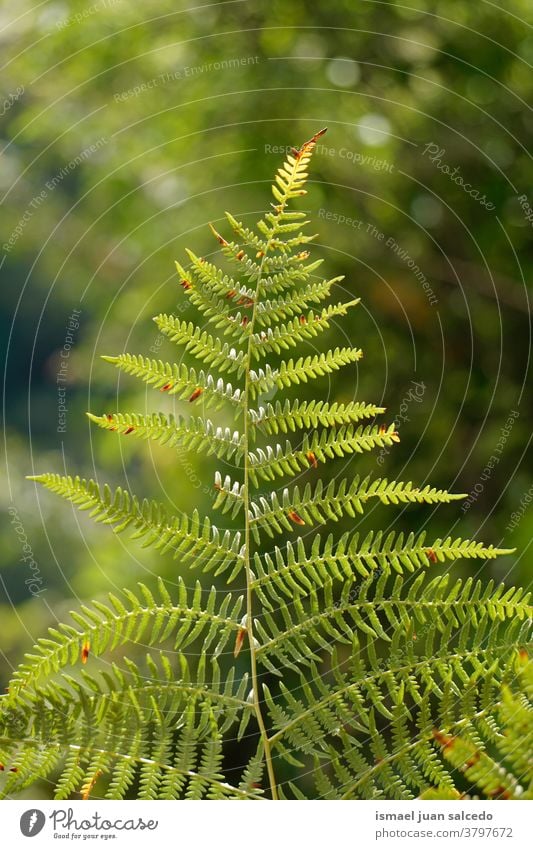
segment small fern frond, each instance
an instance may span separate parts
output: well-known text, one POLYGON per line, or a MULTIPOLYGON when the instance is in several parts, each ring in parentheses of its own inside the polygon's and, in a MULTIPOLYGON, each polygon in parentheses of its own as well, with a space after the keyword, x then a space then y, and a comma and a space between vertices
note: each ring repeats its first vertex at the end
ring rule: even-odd
POLYGON ((259 236, 240 222, 229 212, 225 212, 226 218, 237 238, 247 247, 251 248, 261 254, 265 254, 267 250, 267 241, 259 236))
POLYGON ((293 599, 297 595, 304 595, 314 588, 322 587, 330 580, 351 580, 357 574, 366 579, 373 571, 396 572, 400 574, 430 567, 438 562, 452 561, 462 558, 492 559, 498 556, 512 553, 512 550, 501 549, 475 541, 449 538, 427 542, 425 531, 417 535, 392 532, 385 536, 382 532, 369 532, 363 540, 358 533, 346 532, 336 541, 331 533, 324 541, 320 534, 315 535, 308 552, 301 536, 294 543, 287 541, 284 552, 276 546, 273 557, 270 553, 254 554, 255 578, 252 585, 267 608, 277 607, 283 600, 283 595, 293 599))
POLYGON ((119 413, 97 416, 87 412, 88 418, 102 428, 123 435, 129 435, 141 439, 148 439, 171 448, 176 447, 204 452, 208 456, 213 454, 220 458, 233 459, 236 464, 240 462, 243 452, 243 437, 236 431, 232 432, 229 428, 216 427, 210 419, 194 418, 187 419, 157 413, 147 414, 125 414, 119 413))
POLYGON ((331 287, 337 282, 345 278, 337 277, 317 283, 312 283, 291 293, 280 296, 274 300, 266 300, 258 303, 255 319, 255 324, 264 327, 269 327, 296 315, 302 315, 304 310, 311 304, 320 302, 329 296, 331 287))
POLYGON ((330 319, 336 316, 345 315, 349 308, 359 303, 359 298, 351 301, 325 307, 319 315, 309 311, 306 317, 303 313, 284 324, 279 324, 264 331, 254 334, 252 338, 252 353, 256 360, 272 352, 279 354, 305 340, 313 338, 330 327, 330 319))
POLYGON ((233 302, 242 306, 238 301, 248 302, 253 301, 255 290, 245 286, 212 263, 196 255, 193 251, 185 249, 190 261, 190 270, 186 272, 180 264, 176 263, 177 269, 181 277, 181 283, 187 292, 187 286, 205 287, 212 297, 217 297, 228 301, 228 307, 233 302))
POLYGON ((9 689, 9 699, 5 706, 23 705, 28 694, 38 690, 41 680, 60 671, 65 666, 78 666, 80 662, 85 664, 89 656, 98 656, 131 642, 142 642, 147 646, 162 645, 168 640, 174 651, 182 651, 201 637, 204 654, 210 648, 213 657, 221 656, 241 626, 239 622, 243 598, 227 594, 220 600, 214 587, 208 592, 203 591, 198 581, 192 593, 180 577, 177 581, 177 600, 173 602, 163 581, 159 580, 157 597, 143 584, 139 584, 139 596, 130 590, 123 590, 123 599, 111 593, 107 602, 93 602, 91 607, 82 606, 80 610, 70 613, 75 625, 63 624, 49 630, 49 637, 40 639, 13 676, 9 689))
POLYGON ((362 356, 362 351, 358 349, 345 347, 329 351, 325 354, 310 355, 296 360, 291 359, 282 361, 279 366, 273 369, 269 364, 257 371, 250 371, 250 392, 255 399, 259 394, 266 393, 276 386, 281 389, 295 384, 306 383, 310 380, 315 379, 334 372, 347 365, 357 362, 362 356))
POLYGON ((244 562, 240 532, 232 535, 227 530, 222 535, 206 516, 203 520, 195 510, 190 518, 185 513, 180 517, 168 515, 165 507, 153 501, 140 500, 119 486, 113 493, 106 484, 102 491, 96 482, 75 477, 52 474, 43 474, 28 478, 43 485, 49 490, 59 495, 90 515, 97 522, 112 525, 115 532, 120 533, 128 529, 132 532, 132 539, 141 539, 143 547, 152 546, 162 554, 170 553, 190 566, 201 566, 204 571, 224 572, 233 567, 232 575, 237 574, 243 568, 244 562))
POLYGON ((264 258, 261 276, 257 284, 259 297, 276 295, 310 280, 314 273, 322 264, 324 260, 318 259, 304 266, 304 258, 300 254, 275 258, 271 255, 264 258))
POLYGON ((272 193, 279 206, 276 210, 282 217, 285 213, 285 208, 289 200, 300 197, 306 194, 305 186, 308 176, 307 169, 319 138, 325 133, 327 129, 322 129, 299 149, 293 149, 292 155, 288 155, 285 163, 278 171, 275 178, 275 183, 272 187, 272 193))
POLYGON ((332 430, 315 431, 311 437, 305 433, 300 448, 295 449, 287 439, 284 448, 278 443, 275 447, 267 445, 265 449, 259 447, 253 452, 249 452, 250 476, 256 486, 259 478, 272 481, 276 475, 294 475, 310 467, 316 468, 320 463, 350 454, 363 452, 392 445, 399 440, 394 424, 387 426, 360 426, 356 428, 350 426, 332 430))
POLYGON ((231 515, 234 519, 240 511, 244 509, 244 486, 237 481, 233 482, 227 474, 223 480, 219 471, 215 472, 215 482, 214 487, 217 493, 213 506, 214 509, 221 509, 222 514, 231 511, 231 515))
POLYGON ((362 402, 350 402, 346 404, 332 403, 320 401, 295 401, 291 403, 288 399, 282 404, 277 400, 274 405, 269 403, 264 407, 249 410, 249 416, 250 422, 254 428, 258 428, 269 434, 287 433, 302 428, 313 429, 320 425, 324 427, 333 427, 352 424, 366 418, 372 418, 385 412, 385 408, 362 402))
POLYGON ((242 394, 240 388, 233 388, 230 383, 225 384, 222 378, 217 379, 202 370, 197 371, 182 364, 171 364, 137 355, 125 353, 118 356, 103 356, 102 359, 114 365, 123 372, 133 376, 138 377, 146 383, 164 392, 192 402, 201 397, 203 404, 207 407, 220 408, 226 401, 238 412, 243 406, 242 394))
MULTIPOLYGON (((219 298, 211 292, 208 287, 195 286, 184 280, 183 288, 190 301, 203 316, 203 320, 212 326, 225 336, 230 337, 241 343, 245 342, 250 332, 246 328, 249 318, 245 308, 249 308, 250 305, 245 298, 242 311, 232 312, 234 308, 233 303, 229 303, 227 298, 219 298)), ((180 275, 185 273, 181 266, 176 263, 180 275)))
POLYGON ((268 500, 264 497, 251 502, 250 525, 257 543, 259 540, 259 531, 263 531, 271 537, 284 530, 293 531, 296 525, 288 519, 290 515, 295 513, 302 519, 301 524, 311 525, 330 521, 337 522, 345 515, 355 518, 357 513, 362 514, 368 501, 374 499, 386 505, 448 503, 454 500, 463 499, 467 496, 463 494, 452 494, 445 490, 440 490, 428 485, 422 488, 414 487, 411 482, 407 483, 380 478, 372 480, 370 476, 362 480, 357 475, 350 485, 345 478, 338 483, 333 479, 326 488, 320 479, 314 488, 308 482, 301 494, 297 484, 291 491, 284 489, 280 500, 276 492, 271 493, 268 500))
POLYGON ((237 372, 237 377, 241 376, 244 368, 245 356, 244 351, 237 351, 228 344, 202 330, 191 322, 182 321, 171 315, 162 314, 153 318, 160 331, 164 334, 173 342, 181 345, 198 359, 217 369, 221 372, 237 372))

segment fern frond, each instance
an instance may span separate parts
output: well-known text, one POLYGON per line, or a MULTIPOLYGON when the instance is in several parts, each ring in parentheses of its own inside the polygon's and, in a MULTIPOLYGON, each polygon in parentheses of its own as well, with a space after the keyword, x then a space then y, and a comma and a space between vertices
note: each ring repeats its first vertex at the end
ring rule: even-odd
POLYGON ((107 602, 93 602, 91 606, 82 606, 80 610, 70 613, 75 625, 61 624, 49 630, 49 637, 40 639, 16 671, 10 684, 7 707, 21 705, 31 692, 40 690, 39 685, 42 679, 60 671, 65 665, 78 666, 84 662, 83 647, 89 645, 88 656, 98 656, 131 642, 142 642, 147 646, 162 645, 168 640, 174 650, 182 651, 201 637, 204 654, 211 648, 213 657, 221 656, 240 627, 239 620, 243 598, 227 594, 220 600, 214 587, 205 592, 198 581, 192 593, 182 579, 176 581, 177 599, 173 602, 163 581, 159 578, 157 598, 144 584, 139 584, 139 595, 124 589, 122 598, 110 593, 107 602))
POLYGON ((366 418, 372 418, 385 412, 385 408, 362 402, 350 402, 346 404, 332 403, 314 400, 301 402, 296 400, 292 404, 287 398, 282 404, 277 400, 274 405, 267 403, 265 407, 249 410, 248 415, 253 428, 259 428, 268 434, 287 433, 302 428, 315 428, 319 425, 329 427, 352 424, 366 418))
POLYGON ((318 139, 327 131, 323 129, 316 134, 298 150, 294 150, 292 155, 288 155, 286 161, 276 174, 275 183, 272 187, 272 193, 279 206, 276 210, 283 214, 289 200, 307 194, 304 188, 308 175, 307 169, 318 139))
POLYGON ((237 238, 247 247, 251 248, 261 254, 265 254, 267 251, 267 240, 259 236, 240 222, 229 212, 225 212, 225 216, 237 238))
POLYGON ((401 573, 423 568, 430 568, 432 564, 463 558, 492 559, 501 555, 512 553, 512 550, 500 549, 470 540, 446 538, 427 542, 425 531, 417 535, 391 532, 386 536, 379 531, 369 533, 362 540, 359 533, 346 532, 336 541, 331 533, 324 541, 320 534, 315 535, 308 552, 301 537, 294 542, 286 542, 285 553, 276 546, 273 558, 270 553, 254 555, 255 578, 252 584, 266 608, 279 605, 284 595, 292 598, 296 595, 306 594, 314 587, 322 587, 330 580, 351 580, 357 574, 366 579, 374 570, 401 573))
POLYGON ((202 330, 191 322, 182 321, 171 315, 162 314, 155 317, 154 320, 160 331, 176 344, 181 344, 198 359, 223 372, 237 372, 237 376, 241 376, 244 368, 245 356, 244 351, 237 351, 227 343, 202 330))
MULTIPOLYGON (((249 317, 245 309, 234 313, 235 305, 226 298, 218 297, 208 286, 195 286, 182 276, 187 274, 180 264, 176 262, 176 267, 181 278, 185 294, 202 315, 205 321, 225 336, 231 337, 237 341, 243 343, 249 334, 246 327, 249 317)), ((246 302, 243 307, 251 306, 246 302)))
MULTIPOLYGON (((532 609, 518 600, 519 618, 513 616, 513 605, 497 604, 491 615, 477 599, 475 589, 467 600, 462 592, 463 612, 456 618, 453 613, 453 598, 462 591, 452 588, 452 599, 442 599, 438 612, 444 614, 441 632, 430 607, 426 612, 426 630, 421 653, 413 648, 415 606, 404 612, 383 656, 376 644, 377 630, 356 627, 349 663, 340 663, 335 650, 332 654, 332 683, 324 677, 312 660, 309 673, 301 676, 299 688, 290 690, 280 681, 278 697, 267 691, 267 698, 275 728, 270 740, 275 749, 279 743, 282 758, 288 746, 315 758, 316 787, 329 798, 413 798, 431 782, 453 788, 453 778, 435 753, 435 722, 444 722, 447 729, 475 727, 492 720, 498 706, 495 697, 506 680, 511 680, 516 657, 516 646, 526 631, 522 623, 532 609), (412 733, 414 714, 417 718, 417 734, 412 733), (389 744, 384 733, 387 728, 391 733, 389 744), (437 632, 440 637, 438 646, 434 638, 437 632)), ((364 625, 364 611, 362 607, 360 613, 364 625)))
POLYGON ((278 297, 274 300, 263 300, 258 303, 254 323, 265 328, 296 315, 302 315, 304 310, 312 303, 318 303, 329 296, 331 287, 337 282, 345 278, 341 276, 317 283, 313 283, 289 293, 278 297))
POLYGON ((284 324, 278 324, 258 333, 254 333, 252 340, 252 352, 254 357, 258 359, 273 351, 279 354, 305 340, 313 338, 330 327, 330 319, 339 315, 345 315, 349 308, 359 303, 359 298, 348 302, 340 303, 326 307, 318 314, 311 312, 306 316, 302 313, 297 317, 284 324))
POLYGON ((288 387, 294 384, 305 383, 312 379, 318 378, 338 370, 342 367, 358 361, 362 356, 362 351, 358 349, 345 347, 314 355, 299 358, 295 362, 292 358, 287 361, 283 360, 278 367, 274 369, 267 363, 264 369, 250 372, 250 390, 254 398, 261 394, 266 392, 275 387, 281 388, 288 387))
POLYGON ((141 539, 144 547, 154 546, 161 554, 169 553, 190 566, 201 566, 204 571, 214 571, 218 574, 232 568, 236 575, 244 566, 241 537, 239 533, 231 535, 227 530, 222 535, 206 516, 203 520, 195 510, 190 518, 184 514, 180 517, 168 516, 166 508, 155 501, 141 500, 119 487, 113 492, 106 484, 102 491, 96 482, 75 477, 52 474, 44 474, 29 477, 75 505, 82 511, 87 511, 95 521, 111 525, 117 534, 130 529, 133 539, 141 539))
POLYGON ((323 260, 319 259, 305 265, 302 256, 296 255, 284 256, 276 259, 268 255, 264 259, 261 277, 258 283, 258 294, 261 298, 266 295, 271 297, 308 281, 316 270, 322 265, 323 260))
POLYGON ((180 399, 188 399, 191 403, 200 397, 206 407, 220 408, 226 400, 237 412, 243 405, 241 390, 225 383, 221 378, 217 380, 203 370, 197 371, 182 364, 171 364, 137 355, 127 354, 115 356, 105 356, 101 358, 128 374, 140 378, 146 383, 171 395, 176 395, 180 399))
POLYGON ((176 262, 182 288, 209 328, 162 313, 155 318, 159 331, 202 363, 204 370, 128 354, 103 359, 161 391, 208 409, 227 406, 242 422, 237 431, 203 417, 122 413, 88 417, 104 429, 151 440, 173 450, 189 449, 243 466, 240 481, 216 470, 213 491, 214 508, 243 526, 242 531, 219 530, 207 517, 168 514, 162 505, 76 477, 41 475, 33 478, 97 520, 179 561, 179 567, 199 568, 231 580, 243 575, 243 595, 187 586, 178 574, 174 598, 160 578, 156 594, 144 585, 81 607, 69 623, 52 628, 19 667, 5 696, 0 696, 0 789, 4 795, 21 792, 36 779, 54 779, 57 798, 105 793, 108 798, 177 799, 259 799, 264 773, 271 798, 306 798, 310 774, 320 798, 459 798, 467 785, 488 798, 533 798, 533 772, 527 753, 531 716, 528 644, 532 618, 529 596, 519 589, 442 576, 439 565, 460 558, 491 559, 510 550, 450 536, 429 541, 425 533, 356 532, 324 532, 261 550, 262 537, 289 533, 301 527, 356 519, 370 505, 446 504, 463 496, 429 486, 368 476, 327 482, 319 476, 324 462, 400 442, 394 424, 377 426, 372 421, 385 408, 357 401, 289 400, 258 402, 260 396, 329 375, 361 359, 361 350, 347 346, 289 358, 284 352, 318 336, 359 300, 321 305, 341 278, 326 279, 316 273, 322 260, 310 261, 307 212, 288 209, 290 201, 305 195, 309 163, 322 130, 288 156, 274 178, 272 206, 252 228, 226 213, 233 234, 229 240, 210 227, 234 275, 188 250, 188 268, 176 262), (260 482, 307 472, 311 481, 277 492, 257 493, 260 482), (227 752, 245 735, 250 758, 231 783, 227 752), (278 768, 283 761, 293 772, 279 787, 278 768), (139 662, 137 644, 159 651, 139 662), (279 445, 270 437, 304 431, 279 445), (225 382, 219 374, 234 375, 237 386, 225 382), (120 648, 127 646, 127 657, 118 661, 120 648))
POLYGON ((223 481, 219 471, 215 472, 215 482, 214 487, 217 493, 213 506, 214 509, 221 509, 221 513, 226 513, 231 510, 232 519, 244 508, 244 485, 236 481, 232 482, 229 476, 225 476, 223 481))
POLYGON ((332 459, 354 453, 361 453, 380 447, 390 446, 399 441, 394 423, 387 427, 375 426, 343 427, 335 431, 327 430, 316 432, 310 437, 305 433, 300 448, 295 449, 287 439, 284 449, 279 443, 274 447, 267 445, 265 449, 258 448, 253 452, 249 452, 250 476, 256 486, 258 479, 273 480, 276 475, 294 475, 301 471, 332 459))
POLYGON ((309 266, 302 265, 309 257, 309 251, 304 250, 294 254, 268 254, 262 259, 261 274, 261 279, 259 286, 259 291, 271 291, 275 280, 277 281, 277 285, 281 285, 284 280, 288 283, 285 288, 294 284, 293 268, 302 273, 305 269, 310 269, 314 270, 322 262, 319 260, 309 266))
POLYGON ((185 249, 190 260, 190 272, 184 270, 180 264, 176 263, 180 275, 188 275, 182 278, 182 284, 187 291, 189 286, 206 287, 211 297, 223 298, 227 303, 229 308, 234 305, 251 307, 255 299, 255 289, 245 286, 237 280, 226 274, 215 265, 200 257, 190 250, 185 249))
POLYGON ((20 791, 32 783, 37 760, 47 751, 46 770, 39 764, 42 775, 63 766, 54 797, 64 800, 78 790, 85 799, 98 779, 107 781, 107 798, 123 798, 133 781, 139 780, 141 799, 260 798, 258 792, 249 786, 233 787, 223 780, 222 734, 235 725, 238 740, 245 733, 253 709, 246 699, 248 684, 245 676, 236 687, 231 675, 222 687, 220 680, 220 669, 215 659, 207 676, 205 660, 193 671, 182 653, 176 656, 177 670, 163 654, 158 665, 149 655, 146 663, 148 676, 132 661, 127 661, 125 670, 114 664, 110 670, 95 677, 84 674, 80 681, 63 672, 58 682, 8 699, 8 705, 0 704, 0 750, 12 769, 2 795, 20 791), (17 738, 7 739, 13 720, 2 721, 5 714, 17 718, 17 738), (41 752, 34 749, 39 741, 41 752))
POLYGON ((172 448, 177 446, 184 449, 201 451, 208 455, 213 454, 220 458, 234 458, 234 462, 238 464, 243 456, 243 438, 237 431, 233 432, 228 428, 216 427, 210 419, 177 417, 158 413, 146 414, 125 414, 119 413, 97 416, 87 412, 88 418, 103 429, 142 439, 149 439, 172 448))
POLYGON ((452 494, 445 490, 440 490, 428 485, 422 488, 414 487, 411 482, 407 483, 380 478, 372 480, 370 476, 362 480, 357 475, 350 485, 345 478, 338 483, 333 479, 326 488, 320 479, 314 488, 308 482, 301 494, 297 484, 291 492, 285 488, 280 499, 275 491, 270 493, 269 500, 263 497, 251 502, 250 523, 256 542, 259 542, 259 531, 263 531, 271 537, 284 530, 293 531, 296 525, 287 518, 294 512, 301 518, 303 524, 311 525, 330 521, 337 522, 345 515, 355 518, 357 513, 362 514, 367 501, 374 499, 386 505, 394 505, 415 503, 422 504, 448 503, 454 500, 465 499, 465 494, 452 494))
POLYGON ((318 652, 331 652, 338 643, 352 645, 358 634, 374 641, 397 642, 398 634, 411 636, 416 644, 412 653, 429 657, 434 655, 436 643, 445 635, 443 644, 449 647, 455 634, 463 645, 472 645, 473 629, 481 642, 487 627, 493 637, 500 623, 508 620, 524 622, 531 613, 530 595, 518 588, 505 589, 502 584, 495 589, 491 581, 485 588, 478 580, 456 581, 451 587, 448 574, 428 580, 428 574, 423 572, 407 582, 399 575, 393 576, 386 571, 372 574, 364 583, 357 583, 354 577, 343 582, 340 594, 335 596, 335 582, 327 581, 319 592, 314 586, 306 595, 295 595, 290 603, 282 601, 275 618, 267 611, 258 619, 257 632, 260 644, 256 656, 270 671, 280 675, 285 666, 295 670, 321 660, 318 652))

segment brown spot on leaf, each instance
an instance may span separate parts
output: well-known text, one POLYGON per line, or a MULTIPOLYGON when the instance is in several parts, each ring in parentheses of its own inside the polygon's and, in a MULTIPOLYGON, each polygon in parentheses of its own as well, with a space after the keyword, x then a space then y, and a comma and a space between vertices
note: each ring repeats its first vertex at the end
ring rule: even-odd
POLYGON ((450 749, 455 745, 455 738, 452 736, 439 731, 438 729, 433 729, 433 736, 437 743, 443 747, 443 750, 450 749))
POLYGON ((314 452, 310 451, 306 454, 306 457, 309 463, 314 469, 318 468, 318 461, 316 456, 314 452))
POLYGON ((292 510, 288 512, 288 516, 291 521, 298 525, 305 525, 305 521, 299 515, 296 511, 292 510))
POLYGON ((234 649, 234 657, 236 658, 239 654, 242 648, 247 631, 245 628, 240 628, 236 635, 236 639, 234 649))

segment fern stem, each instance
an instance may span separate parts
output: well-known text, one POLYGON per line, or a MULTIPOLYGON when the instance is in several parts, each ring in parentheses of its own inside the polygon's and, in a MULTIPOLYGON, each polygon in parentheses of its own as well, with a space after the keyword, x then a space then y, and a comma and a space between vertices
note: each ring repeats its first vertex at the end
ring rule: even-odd
MULTIPOLYGON (((246 590, 246 624, 249 642, 250 658, 250 668, 254 708, 264 750, 265 762, 270 785, 272 799, 277 801, 278 797, 270 740, 263 717, 259 689, 259 681, 257 669, 257 653, 253 631, 253 589, 254 577, 251 567, 250 487, 250 436, 249 427, 250 391, 251 387, 250 374, 252 359, 253 337, 259 293, 266 252, 262 258, 257 276, 254 300, 249 326, 249 335, 246 356, 243 419, 244 483, 243 487, 245 562, 246 590)), ((273 225, 270 237, 267 243, 267 251, 277 227, 273 225)))

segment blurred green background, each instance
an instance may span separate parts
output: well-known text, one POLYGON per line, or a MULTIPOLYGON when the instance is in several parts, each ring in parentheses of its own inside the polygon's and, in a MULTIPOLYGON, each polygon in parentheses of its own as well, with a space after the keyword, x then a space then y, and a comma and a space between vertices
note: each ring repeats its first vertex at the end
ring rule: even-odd
MULTIPOLYGON (((323 468, 323 475, 363 472, 433 484, 472 494, 469 501, 438 509, 372 510, 360 527, 430 528, 435 536, 450 533, 518 547, 517 555, 482 565, 473 574, 525 585, 531 576, 529 553, 533 518, 529 449, 531 429, 529 281, 533 259, 533 171, 530 152, 533 38, 529 0, 468 4, 461 0, 413 0, 408 4, 370 0, 222 2, 196 6, 162 0, 142 4, 117 0, 4 3, 0 4, 2 77, 0 198, 0 315, 3 352, 5 465, 2 470, 2 545, 0 549, 2 678, 4 682, 34 640, 78 603, 161 573, 170 583, 181 567, 98 525, 24 479, 26 474, 50 471, 91 476, 173 504, 176 510, 210 510, 215 462, 138 442, 129 444, 89 427, 84 411, 188 410, 114 371, 98 357, 127 350, 170 359, 182 356, 159 338, 150 317, 165 310, 193 317, 177 281, 173 259, 184 260, 184 247, 213 258, 219 251, 205 224, 221 222, 226 208, 249 224, 269 205, 271 179, 287 145, 299 145, 325 124, 329 129, 314 159, 309 192, 299 208, 309 209, 317 237, 312 257, 322 256, 327 276, 346 275, 336 300, 361 297, 362 304, 328 333, 327 344, 355 344, 365 350, 360 366, 301 389, 299 396, 380 401, 400 424, 401 444, 393 451, 323 468)), ((471 574, 462 563, 454 572, 471 574)))

